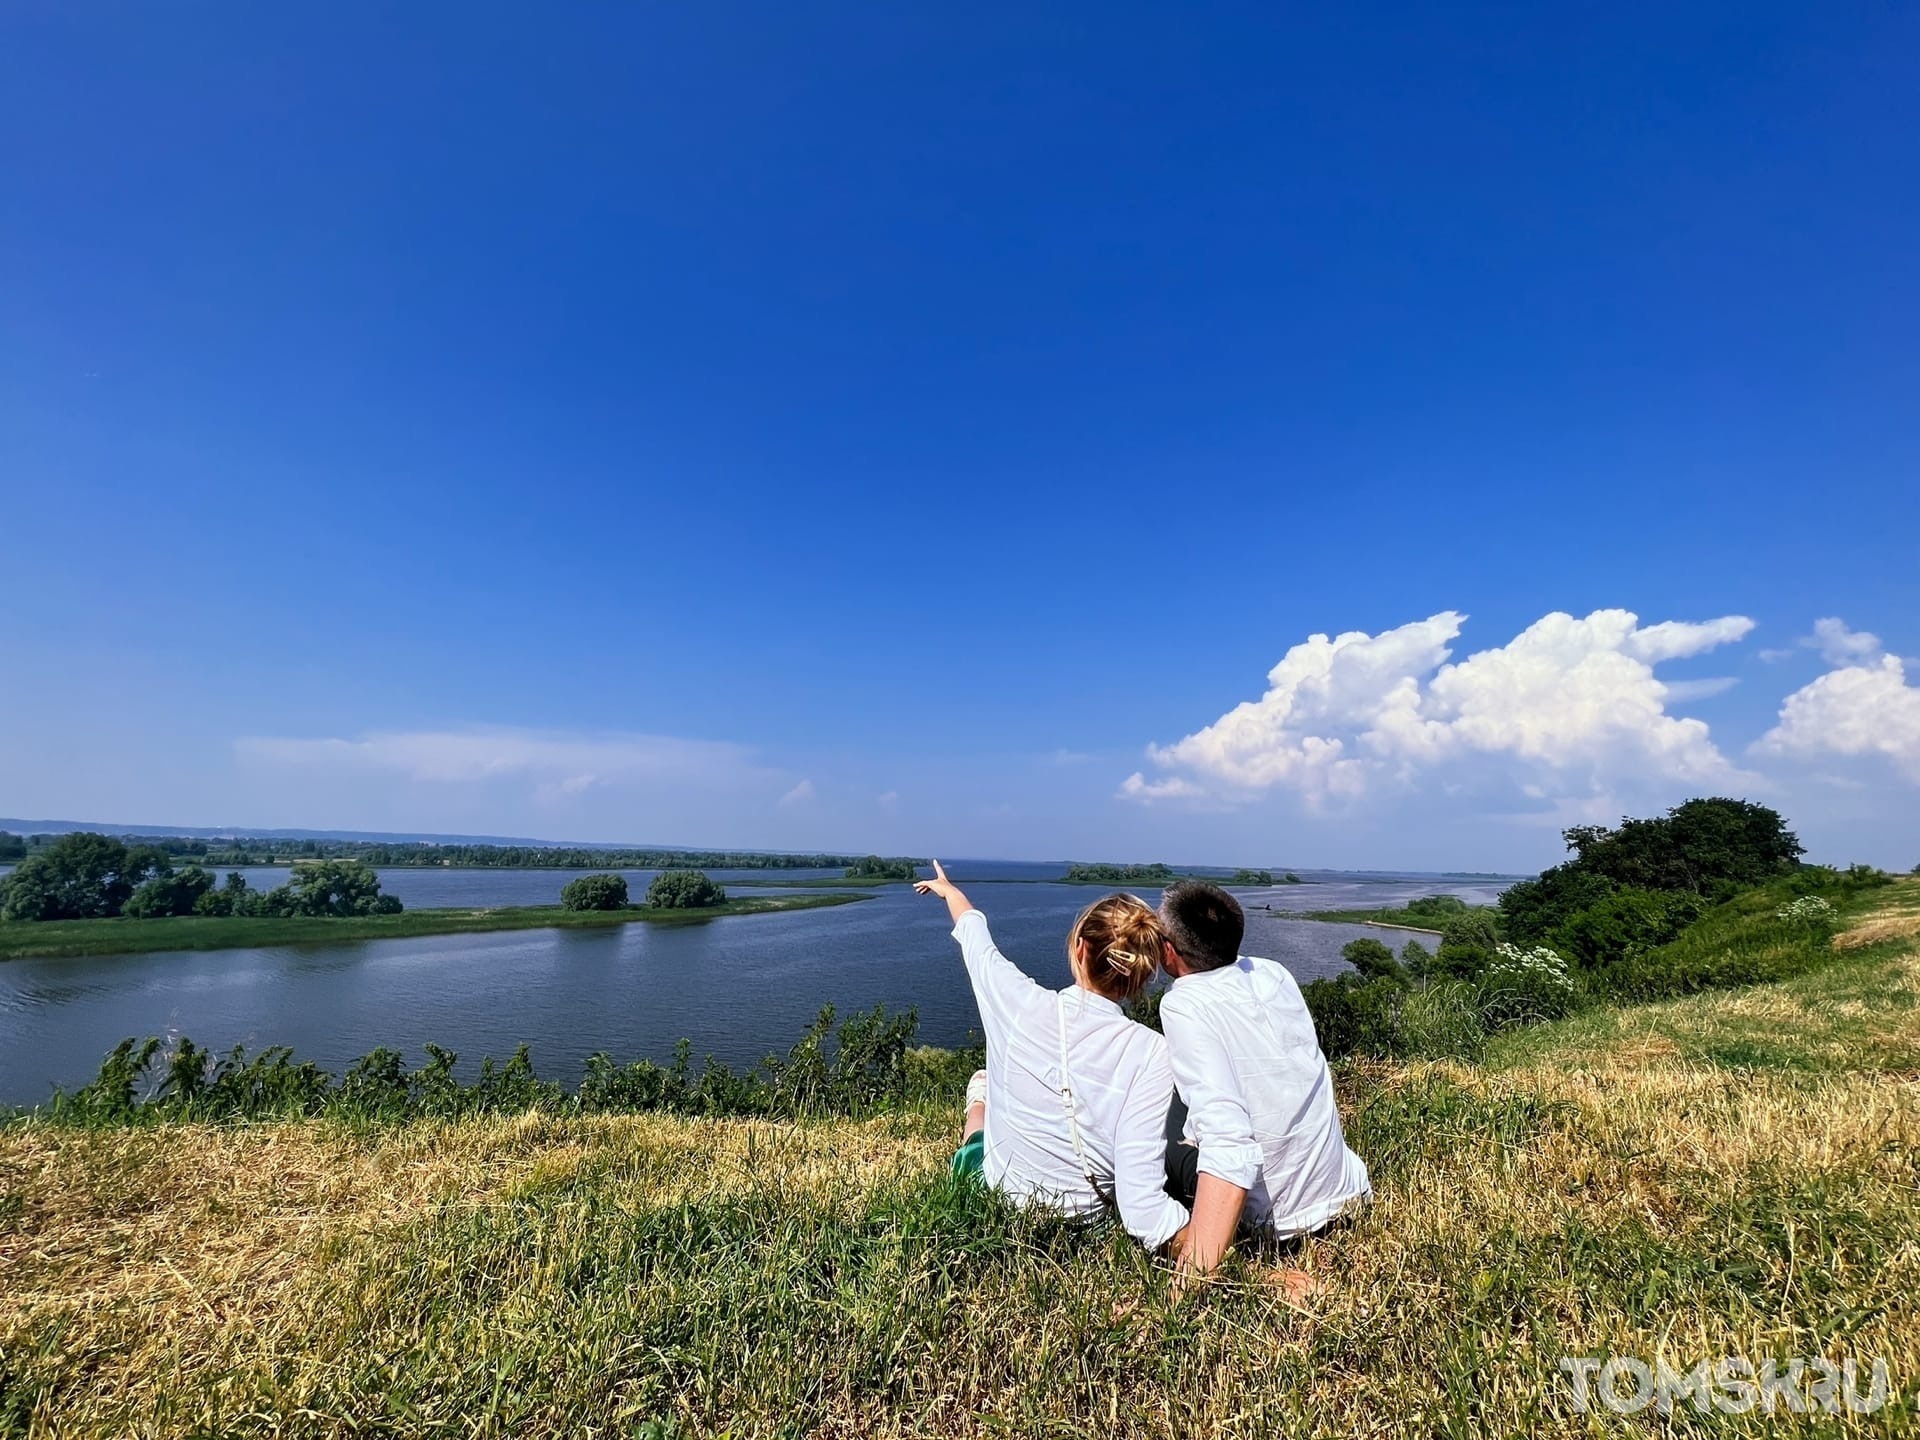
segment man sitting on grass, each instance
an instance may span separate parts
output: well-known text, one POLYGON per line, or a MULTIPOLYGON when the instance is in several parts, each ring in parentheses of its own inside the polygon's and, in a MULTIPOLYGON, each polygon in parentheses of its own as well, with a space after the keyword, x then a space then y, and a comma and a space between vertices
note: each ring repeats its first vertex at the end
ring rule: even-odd
POLYGON ((1245 928, 1242 908, 1230 894, 1207 882, 1185 881, 1166 889, 1158 913, 1166 938, 1162 966, 1173 979, 1160 1010, 1177 1089, 1188 1110, 1184 1139, 1167 1147, 1168 1193, 1191 1208, 1191 1225, 1181 1256, 1182 1270, 1202 1273, 1216 1266, 1240 1229, 1284 1240, 1315 1232, 1372 1195, 1366 1166, 1345 1144, 1330 1072, 1298 984, 1282 964, 1238 954, 1245 928))

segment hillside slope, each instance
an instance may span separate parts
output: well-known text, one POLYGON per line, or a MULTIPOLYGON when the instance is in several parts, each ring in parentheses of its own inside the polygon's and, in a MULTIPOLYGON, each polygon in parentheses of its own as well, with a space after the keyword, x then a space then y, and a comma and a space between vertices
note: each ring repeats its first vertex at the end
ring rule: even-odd
MULTIPOLYGON (((1370 1066, 1342 1072, 1350 1140, 1372 1165, 1378 1201, 1359 1221, 1309 1244, 1297 1260, 1323 1287, 1296 1306, 1260 1264, 1240 1263, 1199 1302, 1169 1308, 1162 1273, 1124 1242, 1082 1237, 943 1182, 955 1115, 942 1112, 802 1125, 654 1117, 521 1118, 360 1129, 329 1123, 68 1130, 34 1122, 0 1131, 0 1433, 44 1436, 342 1434, 1146 1435, 1607 1433, 1656 1423, 1574 1415, 1560 1356, 1662 1357, 1680 1369, 1728 1355, 1885 1358, 1903 1410, 1828 1422, 1864 1435, 1910 1426, 1920 1361, 1920 884, 1902 881, 1838 942, 1832 965, 1786 983, 1586 1016, 1501 1038, 1486 1063, 1370 1066)), ((1698 1415, 1683 1406, 1673 1427, 1760 1435, 1792 1417, 1698 1415)))

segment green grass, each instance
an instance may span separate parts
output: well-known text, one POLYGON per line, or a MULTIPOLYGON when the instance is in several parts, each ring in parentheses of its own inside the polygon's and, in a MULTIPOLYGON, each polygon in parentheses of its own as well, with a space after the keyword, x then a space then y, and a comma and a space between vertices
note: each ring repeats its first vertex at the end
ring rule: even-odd
POLYGON ((1239 1260, 1201 1295, 1174 1305, 1162 1269, 1123 1239, 1065 1228, 946 1181, 960 1096, 871 1119, 798 1123, 542 1113, 387 1126, 321 1123, 73 1129, 32 1121, 0 1129, 0 1434, 74 1437, 419 1435, 512 1436, 948 1437, 1879 1435, 1913 1432, 1920 1373, 1920 1015, 1920 884, 1875 899, 1826 968, 1777 983, 1584 1016, 1496 1040, 1485 1063, 1356 1063, 1337 1075, 1348 1138, 1373 1173, 1374 1205, 1292 1257, 1322 1288, 1289 1302, 1260 1257, 1239 1260), (1689 1365, 1723 1356, 1887 1359, 1899 1408, 1875 1415, 1574 1415, 1558 1357, 1611 1354, 1689 1365))
POLYGON ((567 911, 557 906, 409 910, 399 914, 349 917, 187 917, 35 922, 0 922, 0 960, 39 956, 55 957, 272 946, 545 928, 586 928, 633 923, 688 924, 725 916, 762 914, 839 905, 872 898, 862 893, 838 892, 730 899, 720 906, 691 910, 631 906, 619 911, 567 911))
MULTIPOLYGON (((1382 924, 1424 930, 1437 935, 1445 919, 1429 915, 1411 914, 1401 906, 1363 909, 1309 911, 1291 915, 1288 917, 1346 924, 1382 924)), ((1474 909, 1491 911, 1494 907, 1470 907, 1474 909)))

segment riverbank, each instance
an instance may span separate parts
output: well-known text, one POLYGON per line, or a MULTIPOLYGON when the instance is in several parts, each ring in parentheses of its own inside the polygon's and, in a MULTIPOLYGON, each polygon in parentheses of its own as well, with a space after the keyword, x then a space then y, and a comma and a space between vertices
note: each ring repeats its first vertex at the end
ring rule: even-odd
POLYGON ((688 924, 726 916, 765 914, 841 905, 871 898, 843 885, 836 891, 795 895, 733 898, 718 906, 687 910, 631 906, 619 911, 570 911, 554 906, 406 910, 398 914, 345 917, 184 917, 0 923, 0 961, 32 957, 64 957, 243 948, 548 928, 588 928, 633 923, 688 924))
POLYGON ((1878 1415, 1694 1414, 1684 1397, 1671 1423, 1725 1434, 1892 1433, 1913 1423, 1920 1342, 1920 884, 1885 889, 1820 970, 1777 984, 1584 1014, 1499 1037, 1483 1061, 1342 1066, 1338 1087, 1350 1142, 1372 1168, 1375 1203, 1292 1259, 1320 1288, 1291 1301, 1260 1266, 1238 1261, 1198 1299, 1171 1307, 1162 1273, 1128 1244, 1065 1232, 945 1182, 958 1102, 917 1104, 877 1118, 806 1123, 547 1113, 377 1126, 314 1122, 75 1129, 30 1122, 0 1132, 0 1414, 9 1433, 93 1437, 220 1433, 731 1436, 1582 1434, 1661 1423, 1579 1417, 1561 1356, 1616 1356, 1684 1371, 1725 1358, 1856 1360, 1865 1397, 1873 1359, 1884 1359, 1894 1395, 1878 1415))

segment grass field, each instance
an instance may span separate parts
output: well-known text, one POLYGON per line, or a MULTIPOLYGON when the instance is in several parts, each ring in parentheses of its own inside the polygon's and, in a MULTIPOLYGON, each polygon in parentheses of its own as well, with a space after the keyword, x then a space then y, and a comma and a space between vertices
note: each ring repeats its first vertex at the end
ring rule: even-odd
POLYGON ((0 1129, 0 1433, 31 1436, 392 1435, 1059 1436, 1885 1434, 1914 1429, 1920 1335, 1920 882, 1875 891, 1825 968, 1784 983, 1581 1017, 1499 1038, 1485 1063, 1374 1064, 1341 1072, 1349 1138, 1375 1176, 1375 1205, 1294 1258, 1322 1288, 1291 1302, 1262 1265, 1241 1260, 1200 1296, 1171 1305, 1163 1272, 1129 1245, 1017 1214, 943 1179, 956 1116, 946 1109, 810 1124, 546 1115, 375 1128, 322 1124, 69 1130, 36 1122, 0 1129), (1688 1367, 1724 1356, 1886 1359, 1897 1399, 1877 1415, 1575 1414, 1559 1357, 1613 1354, 1688 1367))
POLYGON ((558 906, 409 910, 398 914, 345 917, 185 917, 0 923, 0 960, 39 956, 72 956, 273 946, 541 928, 582 928, 641 922, 677 924, 696 923, 722 916, 759 914, 840 905, 872 897, 843 891, 783 896, 732 898, 718 906, 694 910, 631 906, 619 911, 567 911, 558 906))

